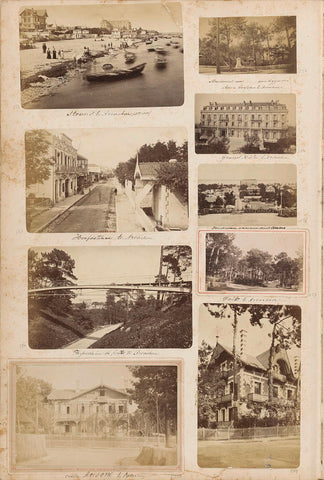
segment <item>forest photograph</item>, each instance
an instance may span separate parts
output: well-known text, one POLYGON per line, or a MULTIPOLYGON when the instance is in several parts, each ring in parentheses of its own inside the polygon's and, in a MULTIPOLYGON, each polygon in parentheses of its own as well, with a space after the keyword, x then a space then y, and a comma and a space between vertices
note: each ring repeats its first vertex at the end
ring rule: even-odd
POLYGON ((303 290, 304 282, 304 232, 245 231, 235 232, 207 232, 205 239, 205 261, 206 291, 271 292, 299 292, 303 290))

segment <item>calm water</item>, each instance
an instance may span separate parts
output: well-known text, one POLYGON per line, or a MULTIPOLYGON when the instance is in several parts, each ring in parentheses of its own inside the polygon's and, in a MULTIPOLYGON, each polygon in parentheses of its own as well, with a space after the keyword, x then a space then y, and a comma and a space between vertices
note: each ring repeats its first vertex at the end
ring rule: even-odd
POLYGON ((164 47, 169 51, 166 56, 168 63, 165 69, 157 69, 155 65, 156 52, 147 52, 147 46, 142 44, 136 49, 128 49, 136 53, 136 61, 132 64, 125 64, 123 53, 114 58, 109 55, 95 60, 86 72, 79 73, 69 82, 60 86, 53 91, 53 95, 39 98, 27 104, 24 108, 44 108, 48 109, 55 108, 113 108, 167 106, 178 106, 183 104, 184 96, 183 63, 183 53, 171 46, 164 47), (116 67, 128 68, 145 62, 147 62, 142 75, 129 79, 121 80, 114 82, 89 82, 83 78, 84 73, 103 72, 102 65, 106 63, 111 63, 116 67))

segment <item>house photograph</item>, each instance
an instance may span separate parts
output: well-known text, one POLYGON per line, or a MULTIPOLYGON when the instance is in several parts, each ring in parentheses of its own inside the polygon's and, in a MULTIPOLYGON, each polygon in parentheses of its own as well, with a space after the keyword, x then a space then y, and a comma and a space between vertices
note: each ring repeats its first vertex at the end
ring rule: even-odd
POLYGON ((26 204, 26 224, 28 232, 47 233, 88 232, 129 232, 185 230, 188 226, 188 150, 186 128, 130 128, 98 129, 30 130, 25 132, 26 204))
POLYGON ((200 164, 198 170, 198 223, 202 226, 255 226, 296 225, 297 221, 297 169, 295 165, 287 164, 200 164))
POLYGON ((243 153, 258 154, 292 154, 296 152, 296 99, 294 94, 259 94, 196 94, 195 99, 195 151, 199 154, 239 154, 243 153))
POLYGON ((146 363, 124 362, 92 362, 68 361, 59 363, 54 361, 22 362, 12 365, 13 383, 12 387, 14 412, 12 424, 12 434, 11 461, 15 469, 38 471, 45 470, 58 470, 75 468, 79 470, 108 468, 115 470, 120 470, 128 467, 167 466, 174 469, 179 462, 177 437, 178 423, 178 372, 180 365, 175 362, 146 363), (151 384, 150 392, 146 387, 151 384))
POLYGON ((204 304, 200 306, 199 329, 198 423, 198 463, 200 467, 273 468, 296 468, 299 464, 299 447, 301 370, 300 361, 301 333, 301 310, 299 306, 290 305, 224 304, 204 304))
POLYGON ((203 17, 199 19, 199 73, 208 74, 279 74, 296 73, 297 50, 296 23, 296 16, 259 16, 257 17, 203 17))

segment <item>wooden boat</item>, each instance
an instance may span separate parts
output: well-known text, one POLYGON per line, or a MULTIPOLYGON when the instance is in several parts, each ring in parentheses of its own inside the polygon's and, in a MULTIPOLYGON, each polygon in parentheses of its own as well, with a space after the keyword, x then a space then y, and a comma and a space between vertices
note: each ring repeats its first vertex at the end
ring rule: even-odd
POLYGON ((127 69, 117 69, 105 72, 94 73, 90 73, 85 75, 86 80, 90 82, 105 81, 109 82, 119 80, 131 78, 137 76, 141 74, 145 67, 146 63, 143 63, 127 69))
POLYGON ((133 63, 135 60, 136 59, 136 55, 134 53, 130 52, 126 52, 125 55, 125 63, 133 63))
POLYGON ((152 40, 151 39, 147 39, 149 40, 146 40, 146 45, 152 44, 152 40))
POLYGON ((155 51, 155 47, 152 46, 148 46, 147 50, 150 52, 155 51))
POLYGON ((156 52, 160 54, 162 54, 162 55, 167 53, 166 49, 162 46, 156 46, 155 49, 156 52))
POLYGON ((159 68, 165 68, 167 65, 167 59, 164 57, 157 56, 155 62, 156 67, 159 68))

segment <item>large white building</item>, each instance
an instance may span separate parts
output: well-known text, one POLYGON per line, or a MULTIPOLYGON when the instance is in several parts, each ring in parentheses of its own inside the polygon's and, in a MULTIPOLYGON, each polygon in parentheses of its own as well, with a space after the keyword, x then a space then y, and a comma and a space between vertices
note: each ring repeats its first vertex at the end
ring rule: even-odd
POLYGON ((270 102, 246 102, 228 103, 210 102, 209 105, 204 106, 200 113, 200 121, 201 135, 223 137, 235 137, 244 139, 245 136, 249 136, 256 135, 265 142, 277 142, 280 138, 284 138, 288 136, 288 110, 286 105, 273 100, 270 102))

